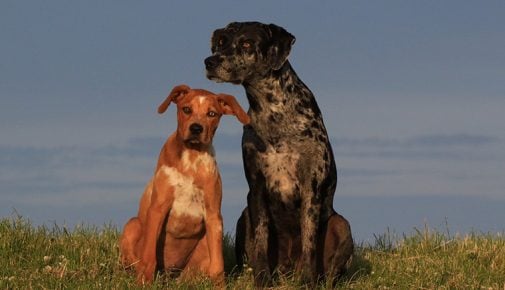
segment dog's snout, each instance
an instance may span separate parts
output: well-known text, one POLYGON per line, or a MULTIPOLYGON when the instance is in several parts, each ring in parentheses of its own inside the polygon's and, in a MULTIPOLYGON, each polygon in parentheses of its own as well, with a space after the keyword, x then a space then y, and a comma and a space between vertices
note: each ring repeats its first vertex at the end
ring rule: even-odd
POLYGON ((203 132, 203 128, 202 125, 198 124, 199 123, 194 123, 190 125, 189 129, 191 133, 197 135, 203 132))
POLYGON ((217 56, 209 56, 211 57, 207 57, 204 61, 205 65, 207 70, 211 70, 216 68, 219 64, 220 62, 220 58, 217 56))

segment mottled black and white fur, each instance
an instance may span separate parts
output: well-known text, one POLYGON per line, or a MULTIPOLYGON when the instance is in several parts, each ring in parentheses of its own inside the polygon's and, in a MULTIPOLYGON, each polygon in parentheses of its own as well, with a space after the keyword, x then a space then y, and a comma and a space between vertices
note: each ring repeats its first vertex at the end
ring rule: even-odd
POLYGON ((212 36, 212 55, 205 60, 208 78, 220 82, 228 82, 244 85, 250 106, 248 113, 251 119, 250 125, 244 127, 242 144, 245 173, 250 189, 247 199, 247 206, 237 224, 236 250, 239 268, 245 255, 248 264, 252 267, 259 283, 269 281, 275 269, 281 272, 299 271, 303 277, 312 281, 325 274, 339 275, 353 252, 353 244, 349 223, 333 210, 333 199, 337 181, 337 174, 332 150, 320 110, 312 93, 298 77, 287 59, 295 37, 282 28, 273 24, 268 25, 256 22, 232 22, 224 28, 215 30, 212 36))

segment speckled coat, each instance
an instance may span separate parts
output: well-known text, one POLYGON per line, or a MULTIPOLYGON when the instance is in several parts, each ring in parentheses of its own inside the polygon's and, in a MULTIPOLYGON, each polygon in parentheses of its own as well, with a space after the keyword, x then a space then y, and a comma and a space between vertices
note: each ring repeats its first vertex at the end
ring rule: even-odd
POLYGON ((242 143, 244 167, 250 190, 247 199, 247 206, 237 224, 236 252, 240 268, 243 256, 252 267, 259 282, 268 281, 275 269, 284 272, 300 270, 305 278, 314 279, 336 267, 335 272, 339 272, 352 253, 352 239, 349 225, 345 219, 334 211, 332 204, 337 181, 337 172, 332 150, 320 110, 312 93, 298 77, 287 58, 295 38, 281 27, 253 22, 235 23, 215 31, 212 37, 212 56, 205 60, 207 75, 210 79, 244 85, 250 106, 248 113, 252 122, 244 128, 242 143), (328 223, 333 218, 332 224, 342 225, 336 231, 335 241, 328 241, 328 223), (332 262, 337 255, 338 263, 332 262))

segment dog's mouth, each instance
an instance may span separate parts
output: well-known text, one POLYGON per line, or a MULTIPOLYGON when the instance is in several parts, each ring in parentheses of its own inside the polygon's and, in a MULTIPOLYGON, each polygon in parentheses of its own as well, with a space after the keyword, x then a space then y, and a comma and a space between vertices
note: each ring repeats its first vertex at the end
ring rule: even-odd
POLYGON ((216 72, 212 72, 208 70, 207 71, 206 75, 208 79, 214 81, 218 83, 221 83, 225 81, 219 77, 214 73, 216 72))
POLYGON ((230 75, 228 78, 224 78, 214 71, 211 71, 207 70, 206 76, 208 79, 213 81, 217 83, 222 83, 226 82, 231 83, 237 85, 242 84, 242 80, 230 78, 231 76, 231 72, 227 71, 230 75))
POLYGON ((210 80, 220 83, 226 82, 236 84, 241 84, 242 82, 235 74, 230 67, 223 66, 222 62, 210 61, 209 63, 208 60, 217 59, 212 56, 206 59, 206 77, 210 80))
POLYGON ((202 144, 202 142, 199 138, 198 136, 191 136, 184 140, 185 143, 191 145, 198 145, 202 144))
POLYGON ((197 149, 198 150, 203 148, 207 146, 209 142, 205 141, 207 140, 202 140, 204 139, 203 136, 191 135, 184 140, 185 147, 186 146, 189 148, 197 149))

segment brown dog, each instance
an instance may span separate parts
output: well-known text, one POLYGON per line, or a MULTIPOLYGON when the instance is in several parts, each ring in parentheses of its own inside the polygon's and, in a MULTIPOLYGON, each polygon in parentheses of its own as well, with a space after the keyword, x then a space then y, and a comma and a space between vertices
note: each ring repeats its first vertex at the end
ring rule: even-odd
POLYGON ((224 278, 224 266, 222 251, 222 241, 223 225, 221 213, 222 184, 214 156, 212 140, 222 114, 234 114, 242 124, 249 124, 249 118, 233 96, 222 94, 217 95, 201 89, 190 89, 186 84, 174 87, 166 100, 157 108, 160 114, 165 112, 170 103, 177 103, 178 130, 170 136, 161 150, 154 176, 147 185, 141 199, 137 217, 130 219, 124 228, 120 241, 120 249, 123 265, 134 266, 137 274, 137 282, 141 284, 152 282, 156 267, 171 271, 182 271, 183 275, 198 272, 208 275, 216 282, 221 282, 224 278))

